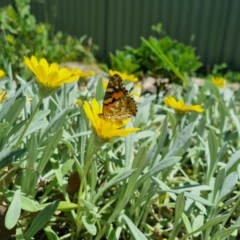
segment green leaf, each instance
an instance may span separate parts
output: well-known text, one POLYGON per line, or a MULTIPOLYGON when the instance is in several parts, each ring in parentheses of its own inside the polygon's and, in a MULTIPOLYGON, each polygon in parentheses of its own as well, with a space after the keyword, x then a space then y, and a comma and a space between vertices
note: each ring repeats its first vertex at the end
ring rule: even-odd
POLYGON ((42 142, 44 138, 46 135, 46 134, 50 133, 54 133, 61 128, 66 121, 66 117, 69 111, 69 107, 66 108, 54 116, 54 118, 52 118, 50 122, 42 135, 41 138, 40 142, 42 142))
POLYGON ((179 194, 176 200, 175 211, 176 209, 175 214, 175 223, 178 223, 181 218, 181 216, 183 212, 185 204, 184 195, 183 191, 182 193, 179 194))
POLYGON ((218 198, 218 202, 219 202, 225 197, 232 192, 237 183, 238 179, 238 176, 236 172, 233 172, 227 176, 224 181, 218 198))
POLYGON ((101 196, 104 191, 112 186, 117 183, 121 181, 122 181, 130 176, 134 173, 136 169, 132 169, 128 170, 125 169, 123 170, 111 179, 105 184, 104 183, 103 187, 99 188, 97 193, 94 197, 93 202, 92 200, 93 205, 97 199, 101 196))
POLYGON ((142 173, 143 170, 146 165, 146 148, 141 148, 135 157, 132 166, 133 169, 137 169, 136 170, 131 176, 128 182, 128 185, 126 191, 127 192, 134 188, 135 183, 137 183, 137 180, 142 173))
POLYGON ((3 105, 0 112, 0 121, 2 121, 7 114, 9 110, 14 103, 16 98, 20 93, 20 89, 15 93, 16 94, 7 100, 8 101, 3 102, 3 105))
POLYGON ((57 208, 59 203, 59 200, 56 200, 50 204, 45 208, 36 216, 31 225, 25 234, 25 239, 28 240, 34 236, 37 232, 43 228, 45 224, 49 221, 52 216, 57 208))
POLYGON ((155 162, 158 155, 159 155, 165 141, 168 131, 168 126, 167 128, 168 123, 168 119, 166 116, 161 127, 161 133, 159 139, 159 140, 156 147, 155 148, 155 153, 153 157, 150 161, 151 161, 150 164, 151 168, 153 166, 155 162))
POLYGON ((16 161, 21 155, 25 153, 26 149, 27 148, 16 150, 17 151, 12 151, 12 148, 8 148, 6 149, 1 152, 0 153, 0 169, 4 168, 5 167, 14 161, 16 161))
POLYGON ((2 132, 3 132, 9 127, 9 123, 7 122, 3 122, 5 123, 0 123, 0 140, 3 136, 4 138, 4 133, 2 136, 2 132))
MULTIPOLYGON (((125 137, 125 168, 129 168, 130 165, 131 167, 131 162, 133 154, 134 144, 134 140, 135 134, 131 134, 125 137)), ((131 127, 129 126, 128 126, 126 127, 131 127)))
POLYGON ((38 204, 39 206, 38 202, 37 202, 34 200, 24 195, 22 195, 20 196, 21 204, 21 208, 26 211, 31 212, 37 212, 38 210, 38 204))
POLYGON ((234 109, 230 109, 230 114, 232 119, 236 126, 238 134, 239 139, 240 137, 240 124, 238 116, 236 116, 236 115, 233 110, 234 109))
POLYGON ((57 210, 62 211, 68 211, 73 210, 78 208, 78 205, 74 203, 65 201, 60 201, 58 206, 57 209, 57 210))
POLYGON ((48 227, 44 228, 44 231, 47 236, 48 240, 60 240, 56 233, 53 231, 51 227, 47 226, 48 227))
POLYGON ((22 191, 26 193, 31 195, 35 190, 35 188, 37 181, 38 175, 37 177, 37 172, 35 171, 34 170, 36 166, 36 163, 38 151, 38 144, 36 136, 36 134, 32 134, 28 145, 28 156, 26 164, 26 168, 30 170, 24 171, 24 173, 23 178, 21 183, 22 189, 22 191))
MULTIPOLYGON (((20 199, 21 205, 20 203, 21 209, 22 209, 29 212, 34 212, 38 211, 38 206, 39 204, 34 200, 24 194, 22 194, 20 195, 20 199)), ((15 193, 14 191, 6 189, 7 188, 2 188, 1 190, 4 196, 9 202, 12 201, 15 193)))
POLYGON ((158 57, 160 59, 166 64, 167 64, 170 69, 181 79, 183 83, 187 83, 187 81, 186 79, 179 70, 170 59, 166 56, 161 48, 161 46, 156 44, 156 42, 154 38, 150 38, 150 40, 148 41, 142 37, 141 40, 151 49, 153 53, 155 53, 158 57))
POLYGON ((12 125, 19 116, 20 113, 24 107, 26 103, 26 97, 22 97, 22 98, 17 99, 14 103, 9 110, 9 111, 6 117, 6 121, 9 122, 10 126, 12 125))
POLYGON ((182 219, 184 224, 188 234, 189 233, 192 231, 191 223, 190 220, 189 220, 187 215, 183 212, 182 215, 182 219))
POLYGON ((179 232, 181 228, 183 223, 182 222, 182 217, 181 217, 184 210, 185 202, 184 197, 184 193, 182 192, 177 196, 175 208, 175 216, 174 225, 172 230, 169 236, 169 240, 175 239, 179 232))
POLYGON ((147 240, 147 239, 143 233, 137 228, 130 218, 128 218, 128 216, 124 214, 121 215, 121 216, 126 223, 133 237, 133 239, 146 240, 147 240))
POLYGON ((196 230, 188 234, 181 238, 181 240, 186 239, 190 236, 194 235, 196 233, 201 232, 205 230, 209 229, 214 226, 219 224, 229 217, 229 215, 221 215, 223 216, 216 217, 216 218, 209 221, 202 226, 196 230))
POLYGON ((182 159, 180 158, 182 157, 165 157, 165 158, 153 166, 153 167, 150 171, 150 176, 156 175, 156 174, 165 169, 173 166, 182 159))
POLYGON ((227 174, 233 171, 236 171, 237 169, 238 164, 239 166, 240 154, 240 149, 238 150, 231 155, 230 159, 227 163, 225 169, 227 174))
POLYGON ((231 227, 229 228, 216 233, 215 235, 211 237, 211 240, 226 239, 230 239, 227 237, 231 237, 230 236, 235 230, 239 230, 240 229, 240 225, 236 225, 238 226, 231 227))
POLYGON ((177 138, 173 144, 173 145, 169 151, 166 155, 165 158, 176 155, 179 150, 185 150, 185 146, 186 144, 189 140, 191 136, 193 130, 194 124, 194 122, 192 122, 186 127, 178 134, 177 138))
POLYGON ((41 174, 45 167, 48 161, 52 155, 52 154, 59 142, 62 136, 64 130, 60 129, 51 137, 50 136, 50 140, 45 148, 44 153, 39 164, 37 168, 37 172, 38 170, 39 174, 41 174))
POLYGON ((218 205, 217 199, 216 197, 217 195, 220 191, 222 187, 224 181, 226 177, 225 169, 224 168, 220 170, 217 174, 214 185, 212 196, 213 202, 215 199, 215 204, 218 205))
POLYGON ((97 101, 99 101, 103 99, 104 95, 103 81, 102 77, 97 77, 99 78, 94 77, 97 79, 95 79, 97 82, 96 92, 95 97, 97 101))
POLYGON ((93 221, 92 221, 88 218, 86 216, 82 216, 82 218, 81 218, 84 225, 88 232, 92 235, 96 235, 97 231, 97 229, 93 221))
POLYGON ((213 131, 210 129, 208 137, 208 147, 209 157, 207 157, 207 162, 208 166, 207 171, 206 181, 208 184, 215 170, 215 168, 217 165, 217 159, 218 143, 217 139, 213 131))
POLYGON ((21 209, 20 194, 20 190, 16 190, 15 192, 12 200, 7 211, 5 219, 5 225, 7 229, 11 229, 16 225, 20 215, 21 209))
MULTIPOLYGON (((192 231, 194 231, 201 227, 202 225, 203 227, 204 221, 204 215, 202 214, 200 214, 196 216, 193 220, 192 227, 192 231)), ((201 233, 199 232, 193 235, 195 236, 195 237, 199 235, 201 233)))

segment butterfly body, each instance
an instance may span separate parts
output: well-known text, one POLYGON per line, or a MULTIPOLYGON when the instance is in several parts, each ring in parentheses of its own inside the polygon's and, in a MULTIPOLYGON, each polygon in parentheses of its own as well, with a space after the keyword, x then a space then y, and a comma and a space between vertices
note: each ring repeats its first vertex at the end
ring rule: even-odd
POLYGON ((103 112, 99 115, 102 117, 106 120, 108 120, 112 122, 122 122, 122 120, 130 118, 134 116, 136 116, 137 110, 136 102, 135 101, 129 94, 129 93, 124 86, 121 78, 118 74, 114 74, 110 79, 108 83, 104 98, 103 105, 103 112))

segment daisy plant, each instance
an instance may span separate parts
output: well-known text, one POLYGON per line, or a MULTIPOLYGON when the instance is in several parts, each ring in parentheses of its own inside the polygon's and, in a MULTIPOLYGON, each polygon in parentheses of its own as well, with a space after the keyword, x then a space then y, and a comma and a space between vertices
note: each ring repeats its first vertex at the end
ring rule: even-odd
MULTIPOLYGON (((45 59, 38 59, 33 56, 24 58, 24 63, 35 76, 35 81, 27 81, 19 76, 7 78, 1 81, 0 102, 0 172, 2 225, 4 239, 15 238, 20 239, 93 239, 140 240, 155 239, 183 240, 190 239, 235 239, 239 236, 240 220, 238 212, 240 204, 239 185, 240 125, 239 94, 229 89, 222 89, 223 94, 208 80, 202 86, 190 81, 187 86, 172 84, 171 96, 166 97, 161 91, 157 96, 153 93, 142 94, 142 86, 140 82, 133 82, 125 87, 118 75, 127 80, 132 80, 128 77, 115 72, 105 90, 101 74, 95 74, 74 69, 61 68, 56 62, 51 64, 45 59), (80 88, 75 80, 89 78, 85 83, 84 88, 80 88)), ((174 65, 169 57, 166 62, 179 77, 189 78, 174 65)), ((166 61, 165 57, 157 51, 149 47, 150 53, 166 61)), ((13 76, 9 67, 8 76, 13 76)))
POLYGON ((40 99, 23 130, 19 138, 14 147, 14 149, 18 149, 17 148, 21 142, 33 118, 37 112, 41 104, 43 99, 49 96, 55 91, 59 89, 63 84, 71 83, 75 81, 79 78, 79 74, 76 73, 76 71, 72 71, 66 68, 60 68, 58 64, 56 63, 49 64, 46 59, 43 58, 38 61, 36 57, 35 56, 31 56, 31 58, 25 57, 24 58, 24 62, 31 72, 34 73, 36 81, 38 85, 38 87, 40 99))

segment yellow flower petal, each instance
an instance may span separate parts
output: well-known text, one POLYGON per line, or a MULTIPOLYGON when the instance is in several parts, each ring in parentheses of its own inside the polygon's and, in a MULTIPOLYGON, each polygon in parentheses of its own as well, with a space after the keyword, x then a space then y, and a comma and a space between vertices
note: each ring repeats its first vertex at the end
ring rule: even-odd
POLYGON ((45 58, 40 59, 40 61, 37 60, 35 56, 31 56, 30 60, 28 57, 24 57, 24 62, 27 67, 33 72, 36 77, 36 79, 39 84, 39 90, 40 94, 42 97, 46 97, 50 95, 53 91, 59 88, 64 84, 73 82, 77 80, 78 78, 72 71, 66 68, 59 68, 59 65, 56 63, 49 64, 45 58))
POLYGON ((185 105, 184 101, 183 100, 183 99, 179 101, 177 101, 174 97, 170 96, 169 96, 164 99, 164 101, 165 105, 169 107, 173 108, 177 111, 181 113, 185 113, 189 111, 191 111, 200 112, 200 113, 204 111, 204 109, 199 105, 193 105, 189 106, 185 105))
POLYGON ((220 77, 212 77, 211 80, 214 85, 220 88, 224 88, 226 83, 226 80, 224 78, 220 77))
POLYGON ((95 72, 93 71, 89 71, 85 72, 79 69, 75 68, 73 68, 72 71, 72 73, 80 78, 85 78, 95 75, 95 72))
POLYGON ((114 74, 118 74, 122 79, 123 80, 127 80, 133 82, 137 82, 138 80, 139 79, 132 74, 124 73, 122 73, 117 71, 109 70, 109 73, 112 77, 114 74))

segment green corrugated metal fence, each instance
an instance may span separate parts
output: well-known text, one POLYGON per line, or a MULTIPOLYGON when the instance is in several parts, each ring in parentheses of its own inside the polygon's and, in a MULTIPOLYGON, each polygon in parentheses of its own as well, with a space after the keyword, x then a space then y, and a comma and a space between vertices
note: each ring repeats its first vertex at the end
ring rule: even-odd
MULTIPOLYGON (((79 37, 85 34, 92 37, 94 43, 100 46, 99 56, 103 59, 107 58, 109 52, 127 45, 135 47, 139 46, 141 36, 147 37, 152 34, 151 25, 161 22, 168 35, 173 38, 186 44, 190 44, 196 47, 196 51, 205 65, 219 64, 225 61, 233 69, 240 70, 240 4, 240 0, 50 0, 32 1, 32 13, 36 15, 37 19, 43 21, 47 20, 54 25, 56 30, 60 30, 79 37)), ((1 0, 0 6, 12 1, 1 0)))

